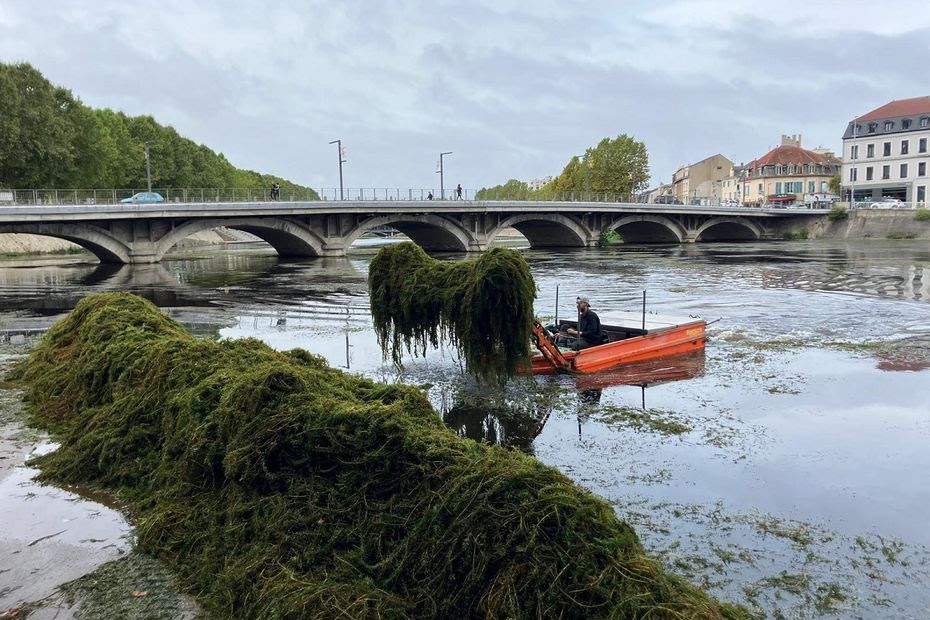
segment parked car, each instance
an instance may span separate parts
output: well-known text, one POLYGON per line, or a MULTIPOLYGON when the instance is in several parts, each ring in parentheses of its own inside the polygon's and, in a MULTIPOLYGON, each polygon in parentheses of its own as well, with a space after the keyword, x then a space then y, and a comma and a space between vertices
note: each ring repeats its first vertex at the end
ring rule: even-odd
POLYGON ((882 198, 882 200, 878 202, 874 202, 869 205, 869 209, 886 209, 901 208, 905 205, 902 201, 896 198, 886 196, 882 198))
POLYGON ((653 204, 660 204, 679 205, 683 204, 677 197, 670 195, 662 195, 655 197, 653 204))
POLYGON ((725 200, 720 203, 721 208, 722 207, 740 207, 740 203, 736 200, 725 200))
POLYGON ((159 203, 164 202, 163 196, 156 192, 139 192, 130 197, 120 200, 121 203, 159 203))

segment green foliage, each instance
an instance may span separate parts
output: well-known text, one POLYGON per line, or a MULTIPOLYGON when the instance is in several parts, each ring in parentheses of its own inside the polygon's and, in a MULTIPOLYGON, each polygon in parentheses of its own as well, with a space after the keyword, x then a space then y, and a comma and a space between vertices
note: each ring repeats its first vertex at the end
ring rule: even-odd
POLYGON ((807 240, 809 235, 808 230, 803 230, 799 231, 795 231, 785 232, 782 239, 789 241, 798 240, 807 240))
POLYGON ((0 186, 15 188, 141 188, 147 184, 143 143, 150 142, 150 148, 153 188, 211 188, 266 189, 274 182, 279 182, 283 196, 295 190, 316 197, 312 191, 275 176, 235 168, 222 155, 179 135, 173 128, 160 125, 150 116, 131 117, 108 109, 97 110, 85 106, 66 89, 54 87, 30 64, 0 64, 0 186))
POLYGON ((895 231, 887 234, 885 239, 894 240, 904 240, 915 239, 917 235, 913 232, 899 232, 895 231))
POLYGON ((588 148, 583 157, 573 157, 564 168, 561 174, 540 191, 559 193, 575 191, 605 192, 627 196, 646 189, 649 176, 648 154, 644 144, 623 133, 613 139, 605 138, 593 148, 588 148))
POLYGON ((589 147, 582 157, 572 157, 563 169, 562 173, 537 191, 530 190, 527 184, 512 178, 505 184, 479 190, 476 195, 477 200, 514 200, 537 199, 544 200, 565 198, 566 194, 587 192, 596 193, 606 193, 617 197, 630 196, 647 188, 649 176, 648 154, 645 144, 623 133, 614 139, 604 138, 594 147, 589 147))
POLYGON ((212 616, 246 618, 745 618, 745 610, 718 603, 647 558, 632 527, 618 519, 612 507, 528 455, 463 439, 444 426, 422 392, 408 386, 382 385, 329 368, 322 359, 301 350, 277 352, 257 340, 198 341, 147 301, 124 292, 88 296, 47 334, 15 374, 24 389, 32 419, 56 432, 61 448, 36 460, 46 481, 102 486, 116 493, 135 519, 139 550, 162 557, 212 616))
POLYGON ((478 190, 476 197, 477 200, 524 200, 536 197, 536 192, 530 189, 526 183, 519 181, 515 179, 511 179, 504 184, 478 190))
POLYGON ((841 189, 841 180, 839 174, 834 174, 831 178, 828 184, 829 191, 836 195, 840 195, 841 189))
POLYGON ((920 221, 926 221, 930 220, 930 209, 924 208, 922 207, 915 210, 915 220, 920 221))
POLYGON ((396 364, 400 364, 403 351, 424 355, 429 345, 437 346, 442 337, 461 350, 468 370, 476 375, 487 378, 512 376, 528 359, 536 288, 527 263, 519 252, 502 248, 489 249, 477 259, 465 261, 442 261, 431 258, 417 244, 407 242, 383 247, 370 263, 368 280, 373 321, 379 343, 396 364))
POLYGON ((839 221, 848 219, 849 214, 847 209, 843 207, 836 206, 831 208, 827 215, 828 219, 831 221, 839 221))
POLYGON ((606 230, 608 231, 602 232, 598 240, 598 247, 609 247, 609 246, 623 243, 623 239, 619 232, 615 230, 606 230))

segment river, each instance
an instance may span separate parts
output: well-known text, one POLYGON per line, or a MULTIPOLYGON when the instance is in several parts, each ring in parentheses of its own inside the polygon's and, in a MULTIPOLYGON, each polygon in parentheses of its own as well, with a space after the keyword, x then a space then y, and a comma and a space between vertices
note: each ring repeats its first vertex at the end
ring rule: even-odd
POLYGON ((705 354, 638 367, 580 383, 570 376, 520 380, 499 391, 477 386, 462 373, 454 350, 444 347, 397 369, 383 361, 371 328, 366 291, 367 263, 378 243, 364 239, 347 258, 284 262, 257 245, 235 250, 170 255, 160 266, 104 267, 80 256, 11 260, 0 263, 0 333, 8 340, 29 339, 72 308, 79 298, 94 291, 128 290, 150 298, 197 335, 213 338, 256 337, 279 349, 301 347, 326 357, 332 365, 384 381, 401 381, 422 386, 449 425, 462 434, 527 450, 613 504, 618 514, 633 523, 648 550, 672 570, 725 599, 755 607, 769 617, 930 617, 930 486, 925 483, 930 454, 930 245, 914 241, 774 242, 524 252, 539 287, 537 313, 552 319, 558 287, 561 317, 573 315, 576 294, 588 294, 595 309, 640 309, 644 290, 649 311, 680 316, 694 314, 712 320, 705 354))

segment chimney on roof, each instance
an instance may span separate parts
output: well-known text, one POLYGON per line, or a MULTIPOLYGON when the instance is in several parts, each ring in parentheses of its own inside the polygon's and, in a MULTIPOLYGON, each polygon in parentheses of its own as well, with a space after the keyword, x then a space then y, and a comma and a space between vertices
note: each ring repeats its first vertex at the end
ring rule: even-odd
POLYGON ((782 134, 781 139, 781 146, 791 146, 800 147, 801 143, 801 134, 793 135, 795 134, 790 135, 782 134))

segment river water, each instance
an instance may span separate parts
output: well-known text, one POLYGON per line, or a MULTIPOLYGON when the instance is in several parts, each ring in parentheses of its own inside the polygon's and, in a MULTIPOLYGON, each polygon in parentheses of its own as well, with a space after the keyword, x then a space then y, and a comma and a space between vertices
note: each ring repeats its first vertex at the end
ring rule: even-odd
POLYGON ((571 316, 576 294, 588 294, 595 310, 640 309, 645 289, 648 310, 678 316, 699 315, 713 321, 704 354, 638 366, 592 378, 555 377, 517 380, 502 391, 474 385, 462 372, 455 351, 445 347, 408 361, 400 371, 383 361, 371 328, 366 289, 367 265, 377 242, 361 241, 347 258, 284 262, 256 245, 228 251, 172 255, 159 266, 102 267, 80 257, 4 261, 0 266, 0 335, 29 339, 72 308, 81 296, 97 291, 128 290, 150 298, 197 335, 212 338, 256 337, 279 349, 301 347, 326 357, 332 365, 381 380, 422 385, 449 426, 464 435, 529 451, 614 505, 618 514, 634 524, 647 549, 670 569, 719 596, 780 617, 930 617, 930 486, 925 482, 930 460, 930 245, 913 241, 779 242, 524 252, 539 287, 537 314, 552 319, 558 287, 561 317, 571 316))

